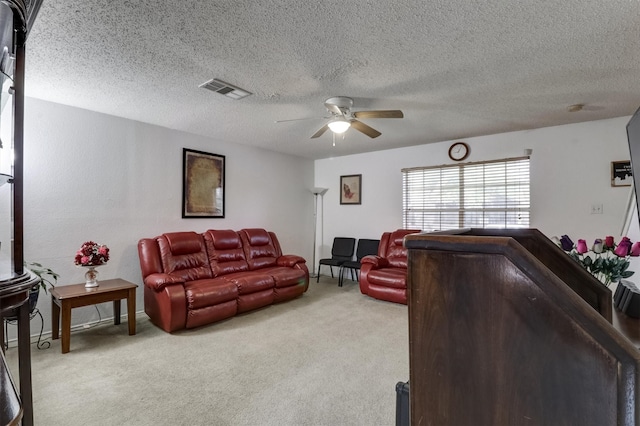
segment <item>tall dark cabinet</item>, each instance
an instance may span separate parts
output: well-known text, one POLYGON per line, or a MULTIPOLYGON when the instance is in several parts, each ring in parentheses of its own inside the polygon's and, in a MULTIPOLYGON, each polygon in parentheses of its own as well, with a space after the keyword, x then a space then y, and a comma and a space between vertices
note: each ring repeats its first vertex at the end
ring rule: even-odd
POLYGON ((504 230, 467 229, 436 234, 414 234, 406 237, 405 245, 408 249, 410 388, 411 425, 419 425, 640 425, 640 339, 637 320, 612 309, 611 292, 536 229, 504 230))
POLYGON ((5 361, 4 354, 0 352, 0 424, 33 424, 30 347, 29 310, 28 301, 29 290, 38 283, 38 278, 24 267, 23 242, 23 165, 24 105, 25 49, 27 38, 42 1, 2 0, 0 6, 0 83, 3 89, 0 98, 3 113, 11 113, 11 138, 4 138, 1 143, 4 156, 13 151, 10 169, 0 175, 0 185, 10 185, 10 200, 11 210, 10 217, 0 217, 0 226, 4 227, 3 238, 0 242, 0 325, 3 313, 18 310, 19 395, 5 361))

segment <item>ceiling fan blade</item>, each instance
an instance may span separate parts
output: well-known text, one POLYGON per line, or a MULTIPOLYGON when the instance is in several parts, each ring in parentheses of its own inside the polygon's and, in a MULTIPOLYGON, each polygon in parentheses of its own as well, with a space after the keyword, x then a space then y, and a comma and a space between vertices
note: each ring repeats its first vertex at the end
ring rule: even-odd
POLYGON ((329 129, 328 124, 326 124, 318 130, 315 134, 310 137, 312 138, 317 138, 319 137, 325 132, 329 129))
POLYGON ((402 110, 375 110, 373 111, 363 111, 353 112, 353 116, 360 119, 365 118, 404 118, 402 110))
POLYGON ((279 123, 295 121, 310 120, 312 120, 327 119, 331 117, 308 117, 306 118, 289 119, 281 120, 275 120, 274 123, 279 123))
POLYGON ((334 114, 343 115, 343 111, 338 106, 329 104, 325 104, 326 107, 328 111, 334 114))
POLYGON ((351 123, 351 127, 359 131, 372 138, 376 138, 382 134, 380 132, 365 124, 357 120, 352 120, 351 123))

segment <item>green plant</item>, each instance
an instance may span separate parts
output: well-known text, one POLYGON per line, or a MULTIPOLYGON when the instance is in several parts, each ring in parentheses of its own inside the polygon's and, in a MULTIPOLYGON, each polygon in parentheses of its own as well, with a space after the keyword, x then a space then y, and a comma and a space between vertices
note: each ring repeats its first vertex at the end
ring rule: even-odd
POLYGON ((49 268, 45 267, 41 264, 36 262, 31 262, 29 263, 25 262, 25 266, 32 272, 40 278, 40 285, 43 290, 47 293, 47 284, 53 288, 57 283, 60 274, 58 274, 49 268))

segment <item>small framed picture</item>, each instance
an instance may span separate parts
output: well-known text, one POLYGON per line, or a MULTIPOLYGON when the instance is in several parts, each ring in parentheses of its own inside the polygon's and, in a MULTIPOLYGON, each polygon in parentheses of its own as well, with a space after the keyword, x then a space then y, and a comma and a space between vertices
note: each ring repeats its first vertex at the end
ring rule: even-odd
POLYGON ((343 176, 340 176, 340 204, 361 204, 361 181, 362 175, 347 175, 343 176))
POLYGON ((614 187, 627 186, 631 186, 632 182, 632 169, 630 161, 612 161, 611 164, 611 186, 614 187))
POLYGON ((182 218, 225 218, 224 204, 225 196, 224 192, 225 186, 225 156, 183 148, 183 185, 182 218))

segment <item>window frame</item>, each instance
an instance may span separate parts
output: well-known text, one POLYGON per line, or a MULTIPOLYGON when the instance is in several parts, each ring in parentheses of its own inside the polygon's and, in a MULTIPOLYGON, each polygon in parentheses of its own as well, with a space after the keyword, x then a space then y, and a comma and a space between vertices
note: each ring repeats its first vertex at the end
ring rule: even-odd
POLYGON ((414 229, 419 228, 425 231, 465 228, 529 228, 531 221, 531 185, 530 156, 432 166, 405 168, 401 169, 402 175, 402 215, 403 227, 414 229), (471 191, 481 185, 480 191, 476 192, 476 205, 472 206, 466 199, 471 191), (433 183, 428 185, 429 173, 435 171, 439 173, 437 178, 432 177, 433 183), (442 208, 444 198, 457 207, 442 208), (504 166, 505 170, 501 177, 498 168, 491 168, 492 165, 504 166), (443 180, 449 179, 454 181, 457 170, 457 183, 443 184, 443 180), (450 218, 457 216, 457 226, 450 226, 454 221, 446 218, 448 213, 450 218), (482 179, 472 177, 481 169, 482 179), (440 206, 428 204, 435 199, 439 201, 440 206), (486 199, 493 197, 497 202, 487 203, 486 199), (507 172, 509 167, 515 168, 515 174, 507 172), (423 203, 421 208, 409 207, 408 206, 423 203), (439 194, 440 198, 427 194, 432 192, 439 194), (481 207, 476 207, 481 194, 481 207), (504 220, 495 220, 499 215, 504 216, 504 220), (449 196, 448 200, 442 195, 445 191, 449 196), (424 184, 420 184, 419 179, 426 180, 424 184), (423 218, 409 217, 416 214, 423 218), (508 181, 511 175, 515 182, 508 181), (476 224, 481 216, 481 225, 476 224), (469 226, 464 226, 470 222, 476 222, 469 226), (475 221, 471 215, 476 215, 475 221), (437 228, 432 227, 437 223, 437 228))

